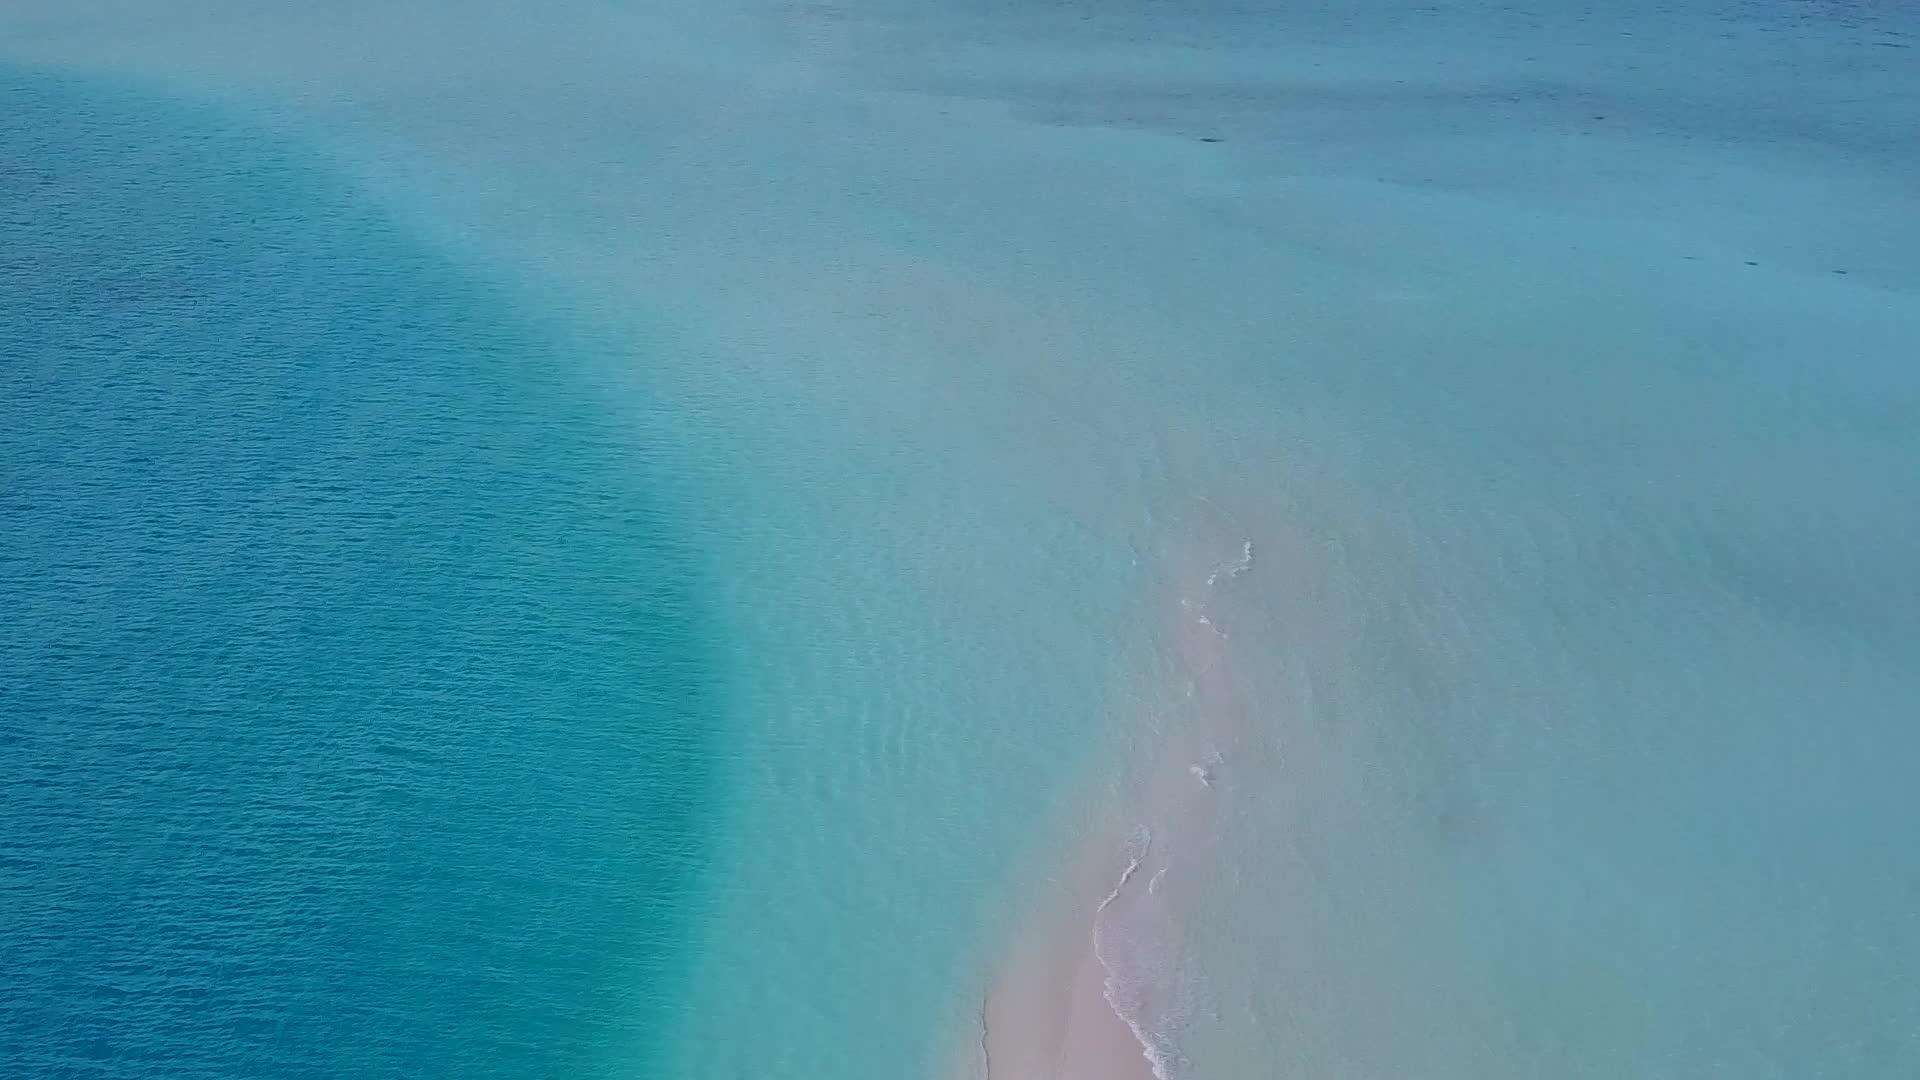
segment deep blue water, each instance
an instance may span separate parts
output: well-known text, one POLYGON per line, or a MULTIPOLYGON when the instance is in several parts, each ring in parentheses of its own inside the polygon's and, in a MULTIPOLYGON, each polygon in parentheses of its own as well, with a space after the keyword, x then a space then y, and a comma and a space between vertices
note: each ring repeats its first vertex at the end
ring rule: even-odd
POLYGON ((650 450, 647 415, 576 377, 587 366, 499 290, 449 264, 297 153, 223 120, 134 96, 0 70, 0 1076, 548 1077, 635 1073, 669 1017, 704 838, 712 682, 691 563, 667 501, 642 488, 664 469, 650 450))

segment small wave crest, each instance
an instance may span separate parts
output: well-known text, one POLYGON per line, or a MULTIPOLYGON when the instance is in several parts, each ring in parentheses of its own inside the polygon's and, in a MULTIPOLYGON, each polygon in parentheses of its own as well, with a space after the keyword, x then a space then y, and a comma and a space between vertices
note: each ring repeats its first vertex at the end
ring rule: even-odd
POLYGON ((1254 561, 1254 552, 1252 540, 1243 540, 1239 557, 1233 562, 1217 568, 1209 574, 1206 580, 1207 587, 1214 587, 1223 576, 1229 580, 1236 579, 1252 569, 1254 561))

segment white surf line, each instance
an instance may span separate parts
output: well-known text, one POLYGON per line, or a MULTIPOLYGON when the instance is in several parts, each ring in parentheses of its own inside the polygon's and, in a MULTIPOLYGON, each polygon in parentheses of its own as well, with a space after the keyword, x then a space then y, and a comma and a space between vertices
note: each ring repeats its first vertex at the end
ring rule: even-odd
MULTIPOLYGON (((1129 836, 1128 849, 1134 852, 1114 887, 1096 908, 1091 932, 1093 956, 1102 970, 1102 997, 1112 1014, 1125 1025, 1141 1049, 1141 1056, 1148 1062, 1151 1074, 1159 1080, 1170 1080, 1168 1069, 1169 1055, 1155 1043, 1151 1035, 1138 1020, 1131 1016, 1119 1001, 1120 973, 1106 955, 1101 914, 1117 900, 1151 852, 1152 834, 1148 826, 1142 825, 1129 836)), ((1165 871, 1164 867, 1150 879, 1149 890, 1151 894, 1165 871)))
POLYGON ((1137 847, 1139 853, 1131 855, 1129 862, 1113 889, 1100 903, 1096 909, 1096 915, 1105 911, 1107 907, 1117 899, 1150 851, 1152 838, 1150 828, 1141 825, 1129 838, 1128 847, 1130 851, 1137 847))
POLYGON ((1102 997, 1112 1014, 1125 1025, 1141 1049, 1141 1056, 1148 1062, 1151 1074, 1159 1080, 1171 1080, 1168 1071, 1169 1054, 1155 1044, 1151 1035, 1138 1020, 1130 1016, 1119 1000, 1120 974, 1108 959, 1103 947, 1100 923, 1096 918, 1092 937, 1094 957, 1103 972, 1102 997))
POLYGON ((991 990, 981 997, 978 1009, 980 1065, 980 1080, 992 1080, 993 1071, 988 1015, 988 1005, 991 995, 991 990))

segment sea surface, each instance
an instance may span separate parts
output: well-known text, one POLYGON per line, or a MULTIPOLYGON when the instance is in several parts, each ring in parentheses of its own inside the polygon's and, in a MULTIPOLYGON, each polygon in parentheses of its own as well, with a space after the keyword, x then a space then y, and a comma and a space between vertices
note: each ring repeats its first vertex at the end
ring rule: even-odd
POLYGON ((1920 190, 1920 22, 1903 5, 1792 0, 1489 4, 896 0, 339 4, 18 0, 1 13, 0 284, 0 1075, 982 1079, 985 1002, 1081 869, 1113 884, 1076 928, 1105 968, 1105 996, 1162 1080, 1910 1077, 1920 1066, 1920 190))
POLYGON ((575 343, 515 313, 513 301, 419 245, 312 161, 217 117, 118 89, 7 69, 0 113, 0 583, 0 1073, 9 1076, 585 1076, 618 1062, 640 1070, 687 965, 683 942, 714 785, 714 652, 685 535, 649 482, 648 433, 576 375, 575 343))

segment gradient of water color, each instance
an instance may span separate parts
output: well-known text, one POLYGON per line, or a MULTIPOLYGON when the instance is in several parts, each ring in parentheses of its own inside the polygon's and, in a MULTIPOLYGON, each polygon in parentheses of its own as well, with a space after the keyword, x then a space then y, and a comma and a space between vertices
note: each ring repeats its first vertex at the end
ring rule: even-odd
MULTIPOLYGON (((652 1057, 580 1051, 606 1073, 689 1076, 976 1077, 993 993, 1050 939, 1097 953, 1103 998, 1170 1077, 1894 1077, 1920 1072, 1915 769, 1920 668, 1920 501, 1904 496, 1920 458, 1920 281, 1913 17, 1895 6, 1782 2, 1450 5, 890 2, 267 6, 197 0, 152 19, 132 0, 20 0, 0 37, 9 55, 210 105, 256 139, 286 140, 389 215, 394 235, 493 281, 488 307, 538 311, 549 371, 583 376, 614 427, 646 445, 634 477, 682 476, 668 503, 705 633, 701 881, 667 928, 687 978, 568 982, 652 1057)), ((524 1015, 505 999, 446 1048, 512 1033, 524 1015)), ((377 1013, 398 1029, 445 1030, 410 1000, 377 1013)), ((102 1018, 107 1046, 138 1032, 102 1018)), ((434 326, 486 326, 450 310, 434 326)))

